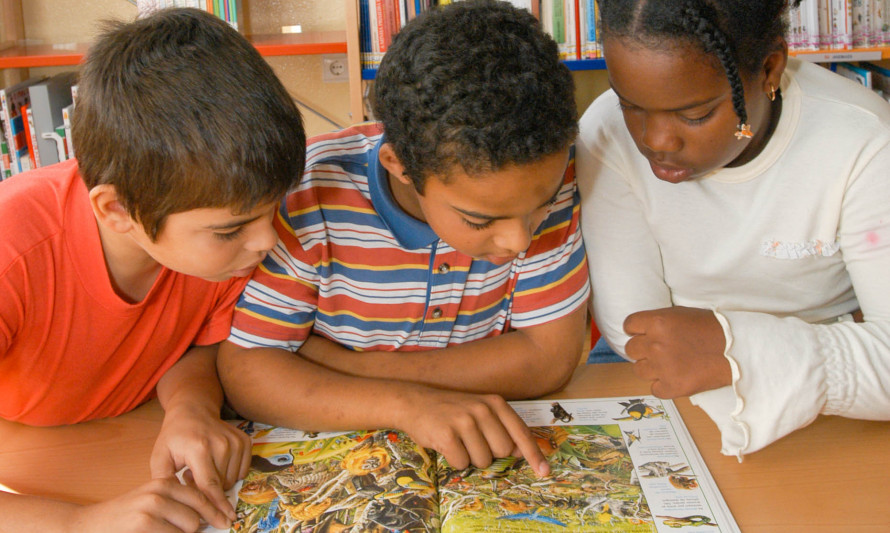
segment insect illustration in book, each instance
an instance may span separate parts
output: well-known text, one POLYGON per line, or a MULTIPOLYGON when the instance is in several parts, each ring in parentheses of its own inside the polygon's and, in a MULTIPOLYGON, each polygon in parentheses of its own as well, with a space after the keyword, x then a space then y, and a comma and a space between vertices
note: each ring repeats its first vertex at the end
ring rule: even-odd
POLYGON ((564 409, 562 405, 559 404, 559 402, 552 402, 550 410, 554 417, 551 421, 551 424, 555 423, 558 420, 564 423, 569 423, 574 419, 573 415, 564 409))
POLYGON ((634 420, 638 420, 646 418, 653 418, 665 415, 663 411, 659 411, 654 407, 647 404, 641 399, 630 399, 632 400, 618 402, 623 406, 622 414, 626 413, 627 417, 615 418, 613 419, 619 421, 634 420))

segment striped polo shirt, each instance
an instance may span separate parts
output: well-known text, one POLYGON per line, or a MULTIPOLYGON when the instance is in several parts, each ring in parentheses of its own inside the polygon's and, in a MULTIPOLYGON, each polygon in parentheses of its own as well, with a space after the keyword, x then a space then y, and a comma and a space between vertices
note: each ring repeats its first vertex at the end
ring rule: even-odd
POLYGON ((236 307, 230 341, 242 347, 275 347, 296 351, 311 333, 319 334, 354 350, 420 350, 446 347, 552 321, 565 316, 586 303, 589 292, 585 252, 579 226, 579 196, 574 178, 574 159, 570 158, 563 185, 527 251, 508 264, 498 265, 461 254, 439 238, 428 225, 406 214, 392 198, 386 172, 377 159, 382 133, 378 124, 363 124, 309 140, 306 171, 300 184, 285 197, 275 222, 280 241, 255 272, 236 307))

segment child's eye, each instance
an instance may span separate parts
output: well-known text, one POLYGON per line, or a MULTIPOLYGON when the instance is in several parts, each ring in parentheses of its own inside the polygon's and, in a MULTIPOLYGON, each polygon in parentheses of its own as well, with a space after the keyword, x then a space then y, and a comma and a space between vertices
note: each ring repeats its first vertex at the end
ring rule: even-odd
POLYGON ((223 233, 213 233, 217 238, 221 240, 226 241, 232 240, 238 237, 243 231, 244 227, 242 226, 231 232, 223 233))
POLYGON ((707 121, 713 114, 713 110, 702 116, 696 117, 691 117, 681 116, 681 119, 686 123, 690 125, 698 125, 703 123, 707 121))
POLYGON ((482 230, 487 228, 492 225, 492 221, 490 220, 483 223, 476 223, 466 219, 462 218, 461 220, 471 228, 477 230, 482 230))

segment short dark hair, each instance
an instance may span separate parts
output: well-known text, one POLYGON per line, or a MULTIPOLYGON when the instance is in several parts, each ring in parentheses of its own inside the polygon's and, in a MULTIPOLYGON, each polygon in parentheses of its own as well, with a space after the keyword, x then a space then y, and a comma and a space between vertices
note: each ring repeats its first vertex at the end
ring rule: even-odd
POLYGON ((299 110, 268 64, 245 38, 219 18, 195 8, 164 9, 130 23, 109 22, 88 53, 80 71, 72 135, 80 170, 86 185, 113 184, 125 209, 156 239, 168 215, 197 208, 230 206, 243 213, 262 203, 278 199, 301 178, 305 160, 306 138, 299 110))
POLYGON ((498 170, 507 165, 530 163, 569 147, 577 135, 577 113, 572 76, 567 67, 560 62, 557 44, 543 30, 532 14, 507 2, 487 0, 470 0, 455 3, 426 12, 407 24, 397 35, 383 58, 375 80, 373 110, 383 126, 385 140, 389 143, 418 191, 422 193, 425 179, 433 173, 444 177, 459 164, 468 174, 498 170))
POLYGON ((723 68, 731 85, 734 109, 742 124, 747 122, 743 87, 740 73, 753 74, 784 37, 788 27, 786 12, 790 5, 798 5, 800 0, 597 0, 604 39, 613 38, 626 39, 646 47, 656 49, 665 48, 665 40, 673 40, 680 44, 688 44, 715 58, 715 65, 723 68))

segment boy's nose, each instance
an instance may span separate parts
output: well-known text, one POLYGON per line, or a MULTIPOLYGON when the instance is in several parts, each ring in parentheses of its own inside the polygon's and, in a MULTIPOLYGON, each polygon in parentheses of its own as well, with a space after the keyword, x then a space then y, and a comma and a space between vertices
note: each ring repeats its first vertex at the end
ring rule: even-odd
POLYGON ((512 220, 503 226, 502 231, 497 234, 495 238, 495 244, 503 250, 514 254, 518 254, 527 250, 531 243, 533 231, 530 227, 530 221, 524 220, 512 220))
POLYGON ((250 250, 264 252, 271 250, 276 244, 278 240, 277 234, 271 221, 269 221, 258 225, 257 229, 246 243, 245 247, 250 250))

